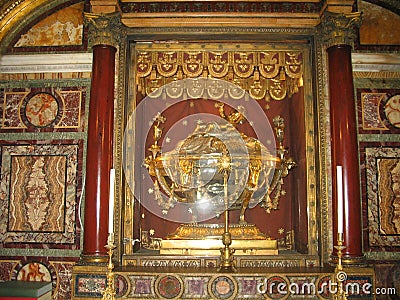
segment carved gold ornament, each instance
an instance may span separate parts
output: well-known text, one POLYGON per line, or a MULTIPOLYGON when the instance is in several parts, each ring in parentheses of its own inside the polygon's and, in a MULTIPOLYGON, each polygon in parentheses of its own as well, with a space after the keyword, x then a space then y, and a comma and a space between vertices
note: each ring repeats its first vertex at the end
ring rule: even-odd
POLYGON ((303 53, 299 51, 248 51, 244 52, 234 51, 138 51, 137 56, 136 82, 138 91, 144 96, 157 97, 164 93, 169 97, 176 99, 185 93, 192 98, 210 97, 216 100, 228 95, 234 99, 243 97, 243 91, 248 91, 251 97, 257 100, 282 100, 298 92, 298 88, 302 85, 303 69, 303 53), (199 78, 216 78, 224 80, 234 84, 225 86, 220 82, 215 82, 213 86, 204 86, 199 78), (192 80, 187 80, 185 85, 180 85, 164 87, 165 83, 169 83, 187 78, 192 80))
POLYGON ((152 154, 145 158, 144 165, 154 180, 154 190, 151 191, 165 215, 179 202, 192 204, 207 200, 213 205, 216 216, 227 210, 220 196, 221 189, 226 185, 221 182, 224 175, 231 174, 233 180, 230 184, 236 185, 240 182, 246 181, 244 189, 233 192, 236 188, 230 187, 230 209, 240 209, 239 224, 246 224, 244 215, 247 208, 259 203, 268 212, 278 209, 280 197, 286 193, 282 188, 284 178, 295 165, 294 160, 286 155, 287 151, 283 145, 285 125, 282 117, 278 116, 273 119, 277 143, 276 156, 271 154, 265 146, 258 140, 241 133, 238 140, 236 125, 240 124, 245 120, 243 108, 239 107, 227 115, 224 110, 224 103, 217 102, 215 106, 222 118, 226 120, 228 124, 220 124, 216 122, 205 123, 199 122, 193 133, 183 140, 178 142, 174 150, 167 152, 162 152, 158 142, 162 134, 161 124, 165 122, 165 117, 159 114, 154 118, 153 133, 154 142, 149 149, 152 154), (162 193, 167 195, 163 200, 162 193), (224 139, 230 143, 224 143, 224 139), (242 149, 243 145, 247 150, 242 149))

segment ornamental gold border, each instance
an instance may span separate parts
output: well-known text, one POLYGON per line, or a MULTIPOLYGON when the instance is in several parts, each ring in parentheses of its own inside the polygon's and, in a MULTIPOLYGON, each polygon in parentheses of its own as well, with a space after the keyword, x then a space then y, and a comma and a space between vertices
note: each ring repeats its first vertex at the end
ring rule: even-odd
MULTIPOLYGON (((136 82, 135 63, 137 59, 135 55, 137 50, 166 51, 214 51, 232 50, 239 51, 271 50, 276 51, 302 51, 303 57, 304 95, 303 99, 304 103, 305 144, 306 166, 305 170, 308 218, 307 222, 309 231, 308 238, 308 253, 294 255, 297 257, 301 255, 301 261, 311 261, 310 265, 316 266, 323 264, 321 255, 324 254, 319 250, 320 244, 324 244, 322 248, 327 249, 328 239, 318 242, 318 233, 326 230, 328 219, 327 210, 320 211, 321 207, 326 207, 326 197, 325 192, 320 190, 320 184, 317 172, 321 167, 317 162, 320 146, 320 135, 325 135, 326 125, 316 131, 315 127, 318 117, 314 112, 326 106, 315 95, 322 94, 316 84, 313 92, 313 71, 318 72, 319 69, 313 66, 311 53, 312 47, 308 44, 293 44, 261 43, 259 39, 253 43, 244 43, 191 42, 153 43, 132 43, 126 47, 131 49, 127 52, 126 68, 128 69, 125 89, 126 97, 124 106, 126 119, 135 109, 136 82), (316 198, 322 196, 323 201, 316 198), (322 222, 317 222, 322 216, 322 222)), ((121 210, 124 214, 122 221, 121 240, 125 242, 122 246, 122 264, 135 256, 131 243, 134 239, 134 207, 133 203, 135 198, 125 180, 123 188, 124 199, 121 200, 121 210)), ((291 259, 290 254, 280 254, 274 259, 291 259)), ((128 179, 134 174, 124 174, 128 179)), ((326 150, 326 145, 322 148, 326 150)))

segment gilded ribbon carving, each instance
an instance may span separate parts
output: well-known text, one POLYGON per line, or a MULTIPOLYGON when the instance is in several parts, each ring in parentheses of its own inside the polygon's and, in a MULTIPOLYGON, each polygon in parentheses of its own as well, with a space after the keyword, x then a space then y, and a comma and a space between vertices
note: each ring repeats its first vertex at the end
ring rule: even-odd
POLYGON ((250 96, 257 100, 282 100, 298 92, 298 88, 302 85, 303 67, 303 55, 301 51, 250 51, 246 52, 234 51, 152 51, 138 51, 137 55, 136 82, 139 92, 150 97, 157 97, 164 93, 169 97, 175 99, 181 97, 185 93, 192 98, 211 97, 218 100, 227 95, 235 99, 240 99, 245 91, 249 92, 250 96), (197 79, 203 77, 222 79, 234 83, 234 85, 225 85, 220 81, 208 81, 206 88, 204 81, 197 79), (190 79, 183 85, 179 81, 185 78, 190 79), (164 87, 165 83, 169 86, 164 87))
POLYGON ((137 71, 140 77, 145 77, 150 74, 150 73, 152 70, 152 62, 151 53, 149 52, 140 52, 137 59, 137 71))
POLYGON ((187 76, 188 77, 192 78, 197 77, 201 74, 202 74, 204 66, 204 53, 198 52, 193 53, 187 52, 186 52, 182 54, 183 58, 183 64, 182 62, 183 71, 187 76))
POLYGON ((211 52, 209 53, 208 54, 208 69, 211 76, 217 78, 221 78, 225 76, 228 72, 229 68, 229 57, 228 52, 211 52))
POLYGON ((272 78, 276 77, 279 73, 279 69, 280 61, 279 52, 260 52, 259 54, 259 58, 260 64, 259 68, 261 75, 265 77, 266 78, 272 78))
POLYGON ((165 77, 169 77, 173 75, 177 72, 178 68, 178 54, 175 52, 158 52, 156 57, 157 63, 157 70, 159 74, 165 77))
POLYGON ((243 52, 234 52, 233 55, 233 61, 234 59, 233 68, 236 75, 242 78, 246 78, 250 76, 254 72, 255 60, 255 53, 247 52, 249 53, 243 52))

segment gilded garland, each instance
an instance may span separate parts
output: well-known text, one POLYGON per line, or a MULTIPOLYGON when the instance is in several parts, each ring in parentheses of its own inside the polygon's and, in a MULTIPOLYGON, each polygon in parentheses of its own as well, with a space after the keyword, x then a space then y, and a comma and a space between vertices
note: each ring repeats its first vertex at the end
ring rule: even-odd
POLYGON ((139 51, 137 55, 137 69, 136 80, 138 91, 147 96, 156 98, 164 93, 171 98, 180 98, 185 91, 191 98, 197 98, 204 95, 216 99, 223 97, 226 92, 234 99, 242 98, 244 91, 248 91, 250 96, 257 100, 282 100, 298 92, 298 87, 302 86, 303 66, 303 54, 299 51, 288 52, 284 51, 253 51, 247 52, 221 51, 139 51), (223 80, 213 82, 212 86, 204 86, 204 82, 198 78, 215 78, 223 80), (182 79, 189 79, 189 85, 183 86, 180 81, 182 79), (224 81, 234 84, 224 85, 224 81))

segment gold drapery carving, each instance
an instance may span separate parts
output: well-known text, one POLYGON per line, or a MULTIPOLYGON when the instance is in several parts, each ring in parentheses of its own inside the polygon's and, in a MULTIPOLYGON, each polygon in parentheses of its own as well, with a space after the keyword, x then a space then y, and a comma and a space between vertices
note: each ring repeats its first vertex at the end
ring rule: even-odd
POLYGON ((121 14, 119 13, 102 14, 84 13, 84 17, 85 25, 89 27, 89 46, 92 47, 96 45, 108 45, 116 47, 119 43, 121 39, 122 29, 121 18, 121 14))
POLYGON ((302 86, 303 66, 303 55, 301 51, 182 51, 138 51, 137 56, 136 85, 143 96, 158 97, 165 92, 170 98, 179 98, 185 91, 191 98, 209 97, 220 99, 226 93, 233 98, 239 98, 244 95, 231 85, 224 85, 223 83, 210 81, 211 86, 203 86, 204 81, 196 80, 201 77, 208 77, 222 79, 232 83, 249 92, 250 96, 257 100, 266 99, 283 100, 286 96, 290 97, 298 91, 298 87, 302 86), (185 85, 178 82, 183 78, 188 78, 185 85), (163 86, 169 83, 167 87, 163 86))
POLYGON ((323 19, 322 26, 324 37, 325 42, 328 48, 332 46, 339 45, 353 45, 353 42, 356 35, 357 30, 361 24, 361 12, 345 13, 336 13, 326 12, 323 19))

